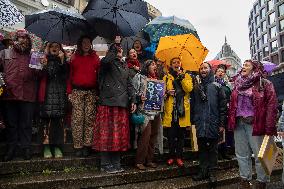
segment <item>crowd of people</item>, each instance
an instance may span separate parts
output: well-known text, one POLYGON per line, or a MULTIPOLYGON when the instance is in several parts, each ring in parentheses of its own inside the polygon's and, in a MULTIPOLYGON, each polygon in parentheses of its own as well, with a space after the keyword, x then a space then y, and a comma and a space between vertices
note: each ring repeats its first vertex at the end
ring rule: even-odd
MULTIPOLYGON (((217 166, 218 152, 226 158, 226 145, 219 144, 224 132, 227 140, 234 144, 241 177, 241 188, 251 188, 252 170, 251 154, 258 154, 264 135, 276 135, 277 109, 278 102, 272 83, 266 79, 260 62, 251 60, 244 61, 242 70, 233 78, 229 78, 226 73, 227 65, 219 65, 215 71, 208 62, 202 62, 197 73, 182 69, 184 63, 179 57, 174 57, 170 60, 162 60, 152 57, 147 57, 140 42, 135 41, 132 49, 128 50, 126 61, 123 57, 123 50, 119 43, 121 39, 117 37, 115 42, 109 48, 105 57, 100 60, 92 46, 92 38, 88 36, 82 36, 77 43, 77 49, 71 56, 67 56, 61 44, 55 41, 47 43, 44 49, 45 56, 41 59, 42 69, 29 68, 32 47, 32 43, 28 33, 24 30, 18 30, 12 43, 0 52, 0 70, 3 74, 6 85, 1 100, 2 123, 6 126, 7 142, 7 152, 2 161, 10 161, 14 158, 17 145, 21 148, 24 160, 32 159, 31 145, 32 125, 35 103, 39 104, 40 109, 39 114, 44 126, 42 143, 44 147, 43 154, 44 158, 63 158, 62 144, 64 143, 63 121, 67 114, 68 103, 72 104, 71 123, 74 149, 77 157, 86 157, 90 155, 91 149, 100 152, 101 161, 100 168, 108 173, 116 173, 125 171, 120 165, 121 152, 127 151, 132 147, 137 148, 135 167, 140 170, 157 167, 154 158, 155 147, 159 133, 163 127, 168 139, 169 155, 166 163, 170 166, 176 164, 180 167, 184 167, 183 152, 186 129, 195 124, 199 154, 199 173, 192 178, 196 180, 209 179, 215 181, 214 170, 217 166), (145 83, 146 79, 157 80, 163 80, 165 84, 164 105, 163 112, 151 112, 143 110, 143 104, 146 99, 145 92, 145 83), (169 67, 162 61, 169 61, 169 67)), ((255 159, 257 178, 257 188, 264 188, 269 179, 257 158, 255 159)))

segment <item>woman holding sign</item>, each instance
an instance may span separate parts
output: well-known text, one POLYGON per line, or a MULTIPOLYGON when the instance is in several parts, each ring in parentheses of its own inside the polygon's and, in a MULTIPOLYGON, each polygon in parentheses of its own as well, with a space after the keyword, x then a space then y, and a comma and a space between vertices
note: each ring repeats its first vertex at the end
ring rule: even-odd
MULTIPOLYGON (((228 118, 229 118, 228 123, 229 129, 234 131, 235 147, 235 151, 239 166, 240 176, 242 179, 240 184, 240 188, 250 188, 250 182, 252 179, 252 172, 251 151, 253 152, 255 157, 258 155, 264 136, 265 135, 273 136, 277 134, 276 128, 277 106, 277 100, 275 91, 272 83, 269 81, 263 78, 259 61, 246 60, 241 71, 234 82, 234 89, 232 93, 228 118)), ((255 158, 255 164, 257 176, 256 188, 261 189, 266 188, 266 183, 269 182, 269 177, 264 170, 259 159, 255 158)))
MULTIPOLYGON (((142 67, 141 74, 136 74, 133 80, 133 84, 137 98, 138 103, 139 105, 137 110, 144 116, 144 123, 140 124, 134 123, 137 128, 141 131, 141 135, 139 139, 136 157, 136 167, 140 170, 145 170, 146 168, 144 165, 151 168, 155 168, 158 166, 153 162, 154 152, 155 146, 158 134, 159 127, 161 123, 160 111, 145 111, 143 105, 146 99, 146 95, 145 92, 147 87, 146 82, 147 80, 156 81, 158 77, 156 72, 157 68, 156 62, 152 60, 147 60, 142 67)), ((136 116, 134 114, 132 117, 136 116)))
POLYGON ((168 165, 172 165, 176 159, 177 166, 181 167, 185 166, 182 160, 182 155, 183 151, 185 134, 186 130, 185 129, 186 127, 191 126, 190 117, 190 112, 189 95, 193 88, 192 77, 188 74, 183 72, 181 68, 181 62, 180 58, 173 58, 170 62, 170 68, 168 73, 163 79, 166 84, 166 89, 164 113, 162 124, 168 131, 168 137, 170 153, 170 156, 167 162, 168 165))

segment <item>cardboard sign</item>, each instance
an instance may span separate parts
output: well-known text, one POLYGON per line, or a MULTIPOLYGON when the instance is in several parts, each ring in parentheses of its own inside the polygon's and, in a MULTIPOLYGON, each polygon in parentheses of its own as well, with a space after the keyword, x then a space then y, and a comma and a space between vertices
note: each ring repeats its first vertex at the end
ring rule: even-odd
POLYGON ((271 175, 271 173, 273 169, 276 162, 276 158, 278 154, 278 149, 274 141, 274 136, 271 136, 265 135, 261 147, 259 151, 258 157, 261 163, 261 164, 265 171, 267 175, 271 175))
POLYGON ((147 79, 146 82, 146 89, 144 93, 146 98, 146 100, 143 105, 143 109, 146 111, 157 112, 161 112, 163 111, 164 99, 165 88, 165 84, 163 80, 153 80, 147 79))

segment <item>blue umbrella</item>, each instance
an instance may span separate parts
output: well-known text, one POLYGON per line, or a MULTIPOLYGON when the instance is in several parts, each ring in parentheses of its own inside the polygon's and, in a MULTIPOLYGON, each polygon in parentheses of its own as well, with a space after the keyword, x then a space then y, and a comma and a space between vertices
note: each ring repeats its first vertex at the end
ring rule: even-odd
POLYGON ((149 17, 148 12, 147 3, 141 0, 91 0, 83 12, 83 15, 88 21, 95 29, 98 35, 110 39, 114 39, 117 34, 124 37, 133 36, 137 34, 149 21, 149 17))
POLYGON ((187 20, 178 18, 179 17, 173 16, 167 17, 159 16, 154 19, 145 26, 143 30, 149 34, 152 42, 158 43, 161 37, 170 36, 180 35, 185 34, 192 34, 199 39, 199 37, 196 30, 192 24, 187 20))
POLYGON ((83 35, 88 35, 86 34, 92 35, 90 28, 86 20, 83 16, 78 13, 64 10, 62 9, 57 8, 53 9, 41 11, 30 15, 25 15, 25 28, 32 33, 43 39, 45 41, 54 41, 68 45, 72 45, 76 44, 77 40, 83 35))

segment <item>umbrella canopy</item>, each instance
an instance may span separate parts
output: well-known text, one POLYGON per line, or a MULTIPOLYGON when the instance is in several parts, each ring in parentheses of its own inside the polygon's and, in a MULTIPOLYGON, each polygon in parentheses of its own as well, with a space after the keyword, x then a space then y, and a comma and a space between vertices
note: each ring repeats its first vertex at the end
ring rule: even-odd
POLYGON ((0 3, 0 21, 1 19, 0 25, 5 27, 14 25, 15 24, 23 21, 24 17, 19 11, 15 5, 13 4, 8 0, 1 0, 0 3))
POLYGON ((167 65, 170 65, 170 60, 173 58, 179 57, 180 58, 182 63, 182 67, 186 70, 193 71, 198 71, 200 65, 204 60, 207 54, 208 54, 208 50, 202 44, 194 35, 190 34, 184 34, 186 35, 181 35, 162 37, 161 38, 156 51, 156 57, 166 62, 167 65))
POLYGON ((87 19, 90 24, 95 27, 95 29, 98 35, 110 39, 114 39, 117 34, 124 37, 136 35, 149 21, 149 17, 148 12, 147 3, 141 0, 91 0, 83 12, 83 16, 87 19))
POLYGON ((264 68, 265 71, 269 73, 271 73, 277 66, 277 65, 271 62, 265 61, 260 62, 263 64, 264 68))
POLYGON ((149 34, 152 42, 156 42, 157 43, 161 37, 168 36, 180 35, 185 34, 192 34, 199 39, 199 37, 196 30, 192 24, 187 20, 178 18, 179 17, 173 16, 167 17, 159 16, 154 19, 145 26, 143 30, 149 34))
POLYGON ((150 38, 148 34, 142 31, 141 31, 134 36, 126 37, 122 39, 121 44, 124 51, 126 52, 132 48, 133 48, 133 45, 136 40, 139 40, 141 43, 143 48, 147 47, 149 44, 150 38))
POLYGON ((25 15, 25 28, 32 33, 33 33, 45 41, 55 41, 67 45, 72 45, 76 44, 78 39, 83 35, 87 34, 91 35, 91 31, 87 22, 85 18, 79 14, 75 12, 68 11, 57 8, 53 9, 41 11, 30 15, 25 15))
POLYGON ((227 61, 221 60, 212 60, 207 62, 212 66, 213 71, 214 70, 216 70, 218 66, 218 65, 222 64, 226 66, 228 69, 231 65, 226 62, 227 61))

